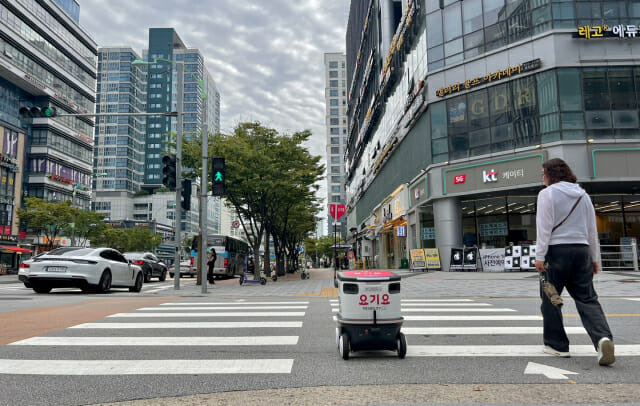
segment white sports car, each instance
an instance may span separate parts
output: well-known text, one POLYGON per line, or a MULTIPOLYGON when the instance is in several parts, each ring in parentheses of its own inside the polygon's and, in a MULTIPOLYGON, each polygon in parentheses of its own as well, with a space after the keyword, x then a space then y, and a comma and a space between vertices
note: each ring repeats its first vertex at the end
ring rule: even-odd
POLYGON ((34 259, 28 268, 22 268, 19 277, 22 282, 31 286, 36 293, 47 293, 53 288, 77 287, 85 291, 107 292, 111 287, 128 287, 131 292, 141 292, 143 280, 142 268, 132 264, 117 250, 109 248, 98 248, 67 247, 55 249, 34 259))

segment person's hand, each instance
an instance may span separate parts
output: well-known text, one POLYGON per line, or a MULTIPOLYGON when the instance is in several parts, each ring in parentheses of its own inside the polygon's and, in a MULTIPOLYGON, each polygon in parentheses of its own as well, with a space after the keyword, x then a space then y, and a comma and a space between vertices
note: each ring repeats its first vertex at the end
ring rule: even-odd
POLYGON ((599 266, 598 262, 594 262, 593 265, 593 273, 596 274, 599 272, 599 266))
POLYGON ((536 260, 535 263, 535 267, 538 272, 543 272, 545 271, 545 267, 544 266, 545 262, 543 261, 536 260))

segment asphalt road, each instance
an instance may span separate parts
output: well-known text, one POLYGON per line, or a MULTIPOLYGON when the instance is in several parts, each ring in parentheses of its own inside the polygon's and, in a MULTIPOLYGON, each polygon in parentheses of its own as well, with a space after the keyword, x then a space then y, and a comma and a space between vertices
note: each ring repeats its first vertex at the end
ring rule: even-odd
POLYGON ((533 292, 527 296, 509 295, 536 289, 529 275, 493 275, 432 273, 408 275, 403 280, 402 310, 408 346, 407 359, 400 359, 391 351, 356 353, 346 362, 338 356, 335 336, 337 297, 319 296, 331 290, 331 281, 320 278, 304 281, 291 277, 264 286, 239 286, 236 281, 218 284, 203 296, 190 280, 183 280, 183 290, 174 292, 172 281, 146 284, 140 296, 123 290, 104 295, 82 295, 68 289, 41 296, 14 283, 0 285, 2 326, 15 331, 18 321, 33 318, 34 329, 0 347, 0 405, 67 405, 135 401, 131 404, 347 404, 546 403, 640 403, 640 317, 638 296, 629 295, 629 286, 640 279, 633 275, 611 275, 602 278, 595 286, 608 294, 601 299, 615 337, 617 361, 612 367, 598 367, 595 351, 582 327, 572 300, 565 299, 565 322, 572 344, 572 358, 563 359, 542 354, 539 308, 540 301, 533 292), (44 328, 45 320, 37 321, 37 314, 56 315, 60 329, 44 328), (478 285, 494 287, 478 297, 478 285), (467 294, 452 296, 446 292, 463 292, 467 285, 467 294), (431 293, 437 287, 441 295, 431 293))

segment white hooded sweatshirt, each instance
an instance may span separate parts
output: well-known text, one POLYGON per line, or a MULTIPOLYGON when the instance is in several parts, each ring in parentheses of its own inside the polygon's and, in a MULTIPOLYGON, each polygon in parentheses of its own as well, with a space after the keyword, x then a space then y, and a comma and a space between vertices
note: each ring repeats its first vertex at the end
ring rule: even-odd
POLYGON ((552 184, 539 192, 537 200, 536 229, 537 229, 536 260, 544 261, 549 245, 570 244, 588 244, 593 262, 600 262, 600 251, 594 207, 587 193, 577 184, 563 181, 552 184), (554 227, 565 219, 580 196, 583 196, 575 209, 562 225, 552 232, 554 227))

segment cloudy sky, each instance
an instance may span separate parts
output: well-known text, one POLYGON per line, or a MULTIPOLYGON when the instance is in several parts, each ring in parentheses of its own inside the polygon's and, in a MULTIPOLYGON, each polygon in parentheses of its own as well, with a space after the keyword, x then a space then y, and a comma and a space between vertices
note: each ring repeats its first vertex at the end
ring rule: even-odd
MULTIPOLYGON (((345 52, 345 34, 350 0, 148 0, 80 0, 80 24, 95 40, 99 46, 129 45, 138 52, 148 46, 148 28, 153 27, 174 27, 187 46, 200 49, 205 58, 206 64, 221 93, 221 124, 223 132, 230 132, 239 121, 257 121, 286 133, 309 129, 314 133, 309 147, 312 153, 325 158, 324 89, 323 56, 324 52, 345 52)), ((323 181, 322 194, 326 196, 326 186, 323 181)))

